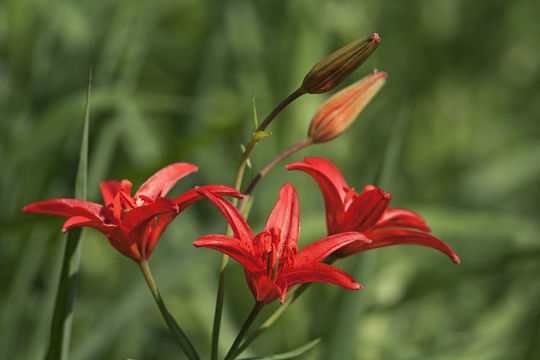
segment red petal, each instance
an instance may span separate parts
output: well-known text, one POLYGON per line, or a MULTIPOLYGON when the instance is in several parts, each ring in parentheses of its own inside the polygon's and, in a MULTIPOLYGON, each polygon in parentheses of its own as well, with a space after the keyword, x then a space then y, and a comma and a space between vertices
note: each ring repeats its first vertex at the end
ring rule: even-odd
POLYGON ((307 264, 319 262, 331 254, 345 246, 355 242, 371 243, 373 241, 361 233, 357 232, 347 232, 343 233, 337 234, 321 239, 307 246, 297 253, 294 259, 294 266, 302 266, 307 264))
POLYGON ((157 199, 158 196, 165 196, 170 189, 175 185, 177 181, 190 173, 198 170, 197 166, 187 163, 175 163, 160 170, 148 179, 138 190, 134 197, 143 196, 153 200, 157 199))
POLYGON ((82 216, 75 216, 70 218, 63 224, 62 232, 65 232, 73 227, 86 226, 94 228, 106 235, 112 231, 117 225, 108 225, 104 223, 100 220, 95 220, 95 219, 82 216))
POLYGON ((255 297, 256 301, 267 304, 280 297, 280 293, 281 291, 272 280, 265 275, 260 275, 254 276, 246 272, 246 278, 250 288, 252 292, 255 297))
POLYGON ((342 225, 345 218, 345 202, 349 189, 340 171, 328 160, 321 158, 309 158, 305 157, 303 162, 293 162, 285 167, 289 170, 301 170, 311 175, 318 184, 321 190, 324 199, 326 211, 326 221, 328 233, 333 234, 338 233, 342 231, 342 225))
POLYGON ((208 235, 200 238, 194 241, 193 245, 197 247, 205 247, 217 250, 231 257, 243 265, 248 272, 253 273, 260 273, 264 271, 265 267, 259 260, 259 259, 250 252, 250 249, 245 247, 242 241, 238 239, 222 235, 208 235))
POLYGON ((151 231, 148 239, 148 243, 146 245, 148 254, 151 254, 164 231, 167 227, 175 218, 179 214, 170 212, 172 213, 167 213, 161 214, 157 222, 154 227, 151 231))
POLYGON ((360 231, 362 232, 372 227, 379 219, 388 206, 391 198, 390 194, 386 194, 383 190, 372 186, 366 186, 363 192, 354 198, 354 200, 346 212, 346 217, 343 230, 354 231, 360 231))
POLYGON ((111 181, 102 182, 100 185, 101 190, 104 201, 105 206, 108 206, 112 204, 116 196, 120 191, 120 182, 119 182, 115 180, 109 180, 111 181))
POLYGON ((337 285, 350 289, 360 289, 361 285, 355 282, 354 278, 347 273, 333 266, 322 263, 313 263, 309 265, 302 265, 302 267, 295 267, 289 271, 281 275, 285 278, 289 287, 291 287, 296 284, 308 282, 325 282, 337 285))
POLYGON ((51 214, 69 217, 76 216, 81 216, 91 218, 97 220, 101 220, 100 214, 103 207, 102 205, 87 201, 75 199, 49 199, 51 200, 46 200, 35 202, 24 207, 23 212, 31 212, 51 214))
POLYGON ((459 264, 460 260, 456 253, 451 248, 438 238, 426 233, 412 230, 398 229, 390 229, 386 230, 379 230, 371 232, 366 235, 374 241, 370 244, 353 243, 340 250, 338 253, 341 258, 352 254, 371 249, 387 246, 404 244, 425 246, 433 248, 441 251, 448 255, 454 262, 459 264))
POLYGON ((165 201, 159 201, 153 204, 137 207, 130 210, 123 215, 122 225, 128 228, 134 228, 140 226, 144 222, 151 220, 155 216, 166 213, 172 213, 177 214, 177 208, 175 204, 171 201, 169 203, 165 201))
MULTIPOLYGON (((182 194, 173 200, 177 203, 180 209, 180 212, 192 204, 199 200, 203 198, 203 197, 196 189, 192 189, 182 194)), ((206 185, 199 188, 211 193, 215 194, 231 196, 239 198, 243 198, 243 194, 231 187, 222 185, 206 185)))
POLYGON ((431 230, 427 225, 422 217, 415 213, 411 211, 405 209, 395 208, 388 208, 382 215, 375 225, 373 226, 371 230, 386 228, 412 228, 427 232, 430 232, 431 230))
POLYGON ((244 218, 234 205, 227 200, 219 196, 217 196, 201 187, 197 187, 196 190, 216 206, 223 214, 231 227, 236 238, 242 241, 243 247, 246 249, 252 250, 252 241, 255 236, 244 218))
POLYGON ((280 240, 277 246, 277 252, 281 254, 283 247, 289 247, 296 253, 298 245, 299 227, 299 211, 298 196, 293 186, 288 181, 281 189, 276 204, 265 225, 265 230, 269 230, 273 228, 280 230, 280 240))

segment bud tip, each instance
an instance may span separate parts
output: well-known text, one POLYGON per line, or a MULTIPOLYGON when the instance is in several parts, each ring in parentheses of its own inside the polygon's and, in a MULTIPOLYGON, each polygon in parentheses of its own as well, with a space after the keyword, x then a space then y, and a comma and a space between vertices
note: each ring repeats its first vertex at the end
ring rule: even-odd
POLYGON ((369 38, 370 39, 372 43, 379 43, 381 40, 380 35, 379 37, 378 33, 372 33, 369 38))

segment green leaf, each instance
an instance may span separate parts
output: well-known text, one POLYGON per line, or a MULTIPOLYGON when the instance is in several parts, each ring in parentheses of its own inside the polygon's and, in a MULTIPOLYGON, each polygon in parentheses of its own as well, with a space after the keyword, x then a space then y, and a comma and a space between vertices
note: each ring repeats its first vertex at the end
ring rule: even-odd
POLYGON ((251 140, 255 143, 257 143, 264 138, 271 135, 272 133, 269 131, 257 131, 253 136, 253 140, 251 140))
POLYGON ((308 343, 295 349, 285 353, 269 355, 254 357, 239 359, 242 360, 274 360, 291 359, 299 356, 305 353, 313 348, 321 342, 321 338, 316 338, 308 343))
POLYGON ((258 117, 257 112, 255 99, 255 95, 253 95, 252 98, 252 103, 253 115, 255 127, 255 129, 258 128, 258 117))
MULTIPOLYGON (((51 328, 51 333, 46 358, 47 360, 60 359, 68 359, 72 320, 73 316, 73 306, 78 274, 81 252, 79 242, 81 234, 81 228, 76 228, 69 231, 65 249, 64 256, 54 310, 51 328)), ((76 177, 74 197, 80 199, 86 200, 87 194, 87 184, 88 152, 89 115, 92 75, 92 63, 89 70, 88 90, 86 98, 85 111, 78 168, 76 177)))

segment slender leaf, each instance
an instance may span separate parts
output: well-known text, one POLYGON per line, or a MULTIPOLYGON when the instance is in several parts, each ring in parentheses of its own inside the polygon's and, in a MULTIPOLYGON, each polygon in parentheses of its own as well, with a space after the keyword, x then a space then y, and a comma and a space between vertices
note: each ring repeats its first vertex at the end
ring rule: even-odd
MULTIPOLYGON (((60 278, 51 327, 51 333, 46 358, 47 360, 60 359, 68 359, 71 330, 73 315, 73 307, 80 261, 81 251, 79 242, 82 230, 80 228, 76 228, 69 231, 65 249, 60 278)), ((89 129, 89 117, 90 101, 92 78, 92 66, 90 64, 87 96, 86 97, 85 111, 78 168, 76 177, 75 188, 75 198, 86 200, 87 192, 88 145, 89 129)))
POLYGON ((320 343, 321 338, 317 338, 302 346, 288 352, 284 353, 261 356, 239 359, 242 360, 276 360, 291 359, 302 355, 310 350, 320 343))

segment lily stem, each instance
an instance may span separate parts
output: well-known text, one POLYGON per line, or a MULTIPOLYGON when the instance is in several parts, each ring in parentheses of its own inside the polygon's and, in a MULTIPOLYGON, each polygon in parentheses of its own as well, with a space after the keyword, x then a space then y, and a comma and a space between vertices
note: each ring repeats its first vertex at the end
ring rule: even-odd
POLYGON ((246 164, 249 157, 258 140, 255 135, 260 131, 264 131, 274 118, 288 105, 293 101, 305 93, 305 91, 300 88, 292 93, 279 104, 264 120, 255 131, 252 136, 250 141, 247 146, 240 161, 234 185, 235 189, 240 190, 241 185, 246 164))
MULTIPOLYGON (((251 343, 267 329, 273 325, 281 316, 293 303, 307 288, 311 286, 311 283, 304 283, 297 288, 285 301, 282 305, 277 308, 267 319, 264 323, 259 326, 239 347, 237 353, 238 354, 242 353, 251 343)), ((338 258, 333 255, 331 255, 322 262, 328 264, 332 264, 338 258)))
POLYGON ((239 211, 242 212, 247 202, 255 187, 262 178, 274 167, 283 160, 294 153, 312 144, 313 142, 311 138, 306 138, 297 143, 286 150, 277 156, 270 162, 261 170, 257 174, 250 183, 247 188, 244 194, 244 197, 241 202, 239 207, 239 211))
POLYGON ((192 344, 183 331, 169 312, 160 294, 146 260, 145 260, 138 263, 142 273, 161 313, 163 318, 171 333, 176 339, 184 352, 190 360, 199 360, 200 358, 192 344))
MULTIPOLYGON (((234 183, 234 188, 239 191, 241 187, 245 169, 247 162, 252 151, 258 141, 256 135, 260 131, 264 131, 271 122, 284 108, 306 92, 301 87, 288 96, 279 104, 274 109, 264 120, 259 126, 253 134, 241 158, 234 183)), ((228 255, 222 255, 216 302, 213 326, 211 356, 211 360, 217 360, 218 352, 218 347, 220 332, 220 328, 223 308, 224 296, 224 289, 228 259, 228 255)), ((238 206, 238 201, 235 197, 232 201, 235 206, 238 206)), ((245 202, 243 202, 243 207, 245 207, 245 202)), ((230 226, 227 231, 230 232, 230 226)))
POLYGON ((266 129, 266 128, 277 115, 288 105, 296 99, 302 95, 303 95, 307 92, 301 88, 299 88, 282 101, 264 120, 255 131, 262 131, 266 129))
POLYGON ((264 303, 256 302, 253 308, 244 323, 229 351, 224 359, 227 360, 232 360, 240 353, 239 346, 253 322, 256 318, 259 313, 264 306, 264 303))
POLYGON ((226 254, 222 254, 221 259, 220 273, 218 283, 218 288, 216 300, 214 320, 213 325, 212 339, 211 360, 217 360, 218 356, 218 347, 220 331, 221 322, 223 309, 224 297, 224 287, 227 269, 229 258, 226 254))

